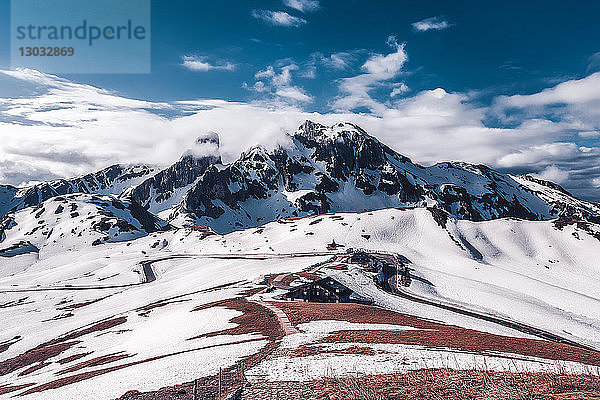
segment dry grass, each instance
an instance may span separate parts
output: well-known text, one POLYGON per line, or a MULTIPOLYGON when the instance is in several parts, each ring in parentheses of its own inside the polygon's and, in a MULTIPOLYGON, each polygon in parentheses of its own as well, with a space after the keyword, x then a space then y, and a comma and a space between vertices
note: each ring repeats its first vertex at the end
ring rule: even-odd
POLYGON ((377 400, 381 399, 398 400, 420 399, 425 400, 451 399, 462 400, 510 400, 579 399, 583 400, 600 399, 600 380, 597 376, 587 375, 567 375, 544 373, 514 373, 470 370, 462 371, 447 369, 424 369, 405 374, 370 376, 354 378, 323 379, 314 382, 315 386, 320 388, 321 393, 317 398, 323 400, 340 400, 344 399, 377 400))
POLYGON ((332 343, 379 343, 417 345, 435 348, 443 347, 480 354, 501 353, 510 353, 526 356, 531 356, 554 360, 574 361, 590 365, 600 366, 600 352, 583 349, 564 344, 542 340, 518 338, 492 334, 429 321, 377 307, 347 303, 313 303, 279 302, 275 305, 285 312, 294 325, 317 320, 336 320, 360 323, 388 324, 418 328, 414 330, 382 331, 373 330, 347 331, 334 332, 322 341, 332 343))

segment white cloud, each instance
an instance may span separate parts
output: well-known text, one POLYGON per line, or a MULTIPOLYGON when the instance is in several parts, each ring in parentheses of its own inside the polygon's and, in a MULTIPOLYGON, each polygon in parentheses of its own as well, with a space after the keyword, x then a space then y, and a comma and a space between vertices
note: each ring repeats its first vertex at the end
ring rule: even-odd
POLYGON ((264 71, 259 71, 255 74, 255 78, 258 79, 271 78, 275 76, 274 68, 272 66, 268 66, 267 69, 263 70, 264 71))
POLYGON ((308 22, 304 18, 298 17, 293 16, 283 11, 261 10, 253 10, 251 14, 254 18, 261 20, 269 24, 274 26, 295 27, 300 27, 308 22))
POLYGON ((328 68, 335 70, 343 70, 349 68, 356 59, 357 51, 348 51, 344 52, 339 52, 333 53, 329 56, 325 56, 321 53, 313 53, 311 57, 328 68))
POLYGON ((448 28, 452 25, 447 21, 439 16, 437 17, 431 17, 411 24, 414 30, 420 32, 424 32, 432 30, 443 30, 448 28))
POLYGON ((589 61, 587 69, 588 72, 595 72, 599 70, 600 70, 600 52, 598 52, 589 57, 589 61))
POLYGON ((216 70, 235 71, 235 64, 228 62, 221 62, 212 64, 208 61, 206 57, 190 56, 182 56, 182 61, 181 65, 186 68, 192 71, 206 72, 207 71, 216 70))
POLYGON ((498 162, 500 166, 511 167, 526 165, 536 165, 547 160, 562 161, 567 161, 573 159, 582 153, 582 150, 576 144, 572 143, 557 142, 553 143, 543 144, 524 149, 513 153, 508 154, 500 158, 498 162))
POLYGON ((318 0, 283 0, 283 4, 289 7, 299 11, 303 13, 316 11, 321 8, 318 0))
POLYGON ((312 79, 316 78, 318 69, 323 67, 330 71, 337 72, 351 68, 353 64, 357 61, 359 53, 366 52, 365 50, 352 50, 350 51, 344 51, 333 53, 327 56, 320 52, 314 52, 310 54, 308 61, 302 64, 302 70, 299 76, 312 79))
POLYGON ((288 87, 283 87, 276 89, 276 95, 282 97, 295 100, 301 102, 308 102, 312 101, 311 96, 307 95, 301 88, 297 87, 292 87, 286 86, 288 87))
POLYGON ((502 96, 497 99, 497 104, 502 107, 510 108, 511 107, 520 108, 541 107, 556 104, 578 105, 600 101, 600 71, 579 80, 572 80, 561 83, 551 88, 545 89, 538 93, 527 95, 502 96))
POLYGON ((398 83, 393 85, 393 89, 391 93, 390 92, 390 97, 395 97, 401 95, 410 91, 410 88, 404 83, 398 83))
POLYGON ((268 94, 280 100, 286 100, 295 103, 307 103, 313 101, 312 97, 305 92, 301 87, 292 84, 292 71, 300 70, 296 64, 291 62, 277 67, 278 73, 274 66, 269 66, 264 70, 258 71, 254 76, 257 80, 252 87, 246 84, 244 87, 258 93, 268 94))
MULTIPOLYGON (((476 106, 468 94, 448 92, 441 88, 419 92, 392 102, 378 103, 378 114, 360 114, 349 112, 307 113, 294 106, 308 101, 309 95, 294 85, 294 74, 300 72, 296 64, 290 62, 259 70, 254 88, 262 87, 262 94, 281 99, 281 103, 239 103, 215 100, 205 100, 168 103, 137 100, 123 97, 110 91, 29 70, 3 72, 19 82, 21 87, 32 86, 36 95, 16 98, 0 98, 0 182, 16 184, 31 181, 72 176, 94 171, 116 162, 153 163, 165 165, 174 161, 204 132, 215 131, 221 135, 223 159, 231 162, 240 152, 257 143, 273 146, 285 142, 284 131, 294 131, 305 118, 328 124, 344 121, 357 123, 389 146, 418 162, 426 164, 447 160, 459 160, 490 165, 512 171, 534 173, 551 180, 563 182, 567 190, 598 200, 598 189, 600 182, 600 146, 593 144, 595 137, 586 137, 586 147, 577 144, 578 132, 571 129, 573 118, 566 116, 563 120, 553 121, 534 115, 508 127, 488 127, 484 122, 490 110, 487 106, 476 106)), ((398 69, 374 66, 365 75, 388 76, 398 69)))
POLYGON ((600 131, 581 131, 583 132, 578 132, 578 136, 584 138, 600 138, 600 131))
POLYGON ((388 39, 388 43, 395 51, 386 55, 378 54, 373 54, 363 65, 361 69, 366 72, 353 77, 341 79, 339 86, 341 94, 334 102, 332 106, 335 110, 344 111, 350 111, 358 108, 365 107, 371 111, 377 113, 385 111, 386 107, 382 104, 371 97, 369 93, 372 90, 380 83, 391 79, 397 76, 408 57, 404 49, 404 45, 399 45, 396 41, 395 37, 391 36, 388 39))
POLYGON ((552 120, 561 126, 564 131, 577 133, 580 138, 595 139, 600 129, 600 71, 581 79, 565 81, 554 86, 533 94, 523 95, 501 96, 495 99, 491 113, 505 123, 514 123, 523 120, 542 118, 552 120))
POLYGON ((564 170, 559 168, 554 165, 550 165, 540 172, 532 175, 538 178, 556 183, 561 184, 565 182, 569 179, 569 171, 564 170))

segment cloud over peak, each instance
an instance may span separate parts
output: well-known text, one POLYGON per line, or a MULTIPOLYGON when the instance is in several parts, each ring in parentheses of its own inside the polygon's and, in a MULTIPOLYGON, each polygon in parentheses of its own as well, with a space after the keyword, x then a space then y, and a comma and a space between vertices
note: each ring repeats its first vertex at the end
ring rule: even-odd
POLYGON ((299 65, 288 59, 266 67, 255 74, 255 83, 246 87, 260 96, 260 101, 250 103, 204 100, 177 102, 156 102, 127 98, 108 90, 29 70, 0 72, 23 87, 34 86, 34 94, 18 97, 0 97, 0 183, 19 183, 78 175, 102 168, 115 162, 165 164, 177 159, 201 132, 214 131, 221 135, 224 161, 233 160, 242 151, 255 144, 280 143, 283 131, 293 131, 305 118, 326 124, 348 121, 358 124, 392 148, 420 163, 428 164, 444 160, 460 160, 491 165, 516 174, 527 172, 561 183, 569 191, 597 202, 600 184, 600 117, 596 76, 565 82, 531 95, 509 96, 484 105, 466 93, 446 91, 442 88, 420 91, 405 97, 400 95, 410 89, 397 80, 407 59, 403 46, 391 41, 393 48, 388 54, 373 54, 363 61, 361 74, 340 80, 339 112, 306 113, 299 107, 314 100, 295 80, 303 71, 299 65), (492 112, 498 114, 500 122, 507 118, 510 123, 489 126, 485 123, 492 112), (374 89, 384 93, 396 90, 396 96, 379 102, 374 89), (361 113, 348 111, 357 107, 361 113))

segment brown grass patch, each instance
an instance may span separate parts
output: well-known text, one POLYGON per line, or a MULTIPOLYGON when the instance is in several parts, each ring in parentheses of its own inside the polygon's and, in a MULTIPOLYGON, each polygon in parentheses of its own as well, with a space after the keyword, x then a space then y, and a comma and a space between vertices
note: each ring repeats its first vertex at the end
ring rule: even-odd
POLYGON ((86 352, 88 353, 82 353, 74 354, 74 355, 63 358, 57 361, 59 364, 63 365, 84 357, 93 353, 89 352, 86 352))
POLYGON ((73 304, 69 304, 62 307, 58 307, 57 309, 60 310, 66 310, 70 311, 90 305, 104 299, 108 297, 109 296, 105 297, 104 297, 87 301, 73 304))
POLYGON ((28 383, 26 384, 17 385, 13 386, 5 385, 0 385, 0 395, 6 394, 34 385, 34 383, 28 383))
POLYGON ((291 352, 290 357, 304 357, 311 356, 319 354, 350 354, 371 355, 375 355, 375 351, 371 347, 352 346, 347 348, 341 349, 326 349, 319 346, 310 346, 302 345, 291 352))
POLYGON ((329 266, 326 268, 330 269, 335 270, 348 270, 348 269, 347 265, 343 264, 338 264, 336 265, 329 266))
POLYGON ((80 370, 84 368, 88 368, 96 366, 101 365, 112 363, 133 356, 123 353, 115 353, 93 358, 77 364, 68 368, 61 370, 56 374, 61 375, 68 373, 80 370))
POLYGON ((379 400, 410 400, 415 399, 430 400, 445 399, 468 400, 521 400, 568 399, 600 399, 600 380, 596 377, 584 375, 562 375, 546 373, 514 373, 483 371, 461 371, 445 369, 426 369, 403 374, 368 376, 357 378, 322 379, 313 383, 321 393, 314 398, 322 400, 360 399, 379 400))
POLYGON ((136 361, 86 372, 76 374, 54 380, 34 387, 20 394, 20 396, 24 396, 33 393, 57 388, 88 379, 104 374, 125 368, 153 361, 177 355, 205 349, 214 348, 237 344, 253 342, 261 339, 250 339, 234 342, 224 343, 196 348, 157 356, 142 360, 136 361))
POLYGON ((49 362, 41 362, 39 363, 34 365, 30 367, 19 373, 19 376, 24 376, 32 373, 46 366, 52 364, 49 362))
POLYGON ((416 328, 418 330, 378 331, 338 331, 323 340, 327 342, 356 343, 390 343, 416 345, 432 347, 447 347, 459 350, 480 353, 505 352, 556 360, 574 361, 592 365, 600 366, 600 352, 583 349, 564 344, 541 340, 509 337, 426 321, 416 317, 387 310, 377 307, 346 303, 341 304, 278 302, 277 306, 287 314, 291 322, 295 325, 315 320, 338 320, 359 323, 371 323, 401 325, 416 328))
MULTIPOLYGON (((269 338, 269 343, 258 352, 244 358, 241 362, 222 370, 222 394, 227 393, 233 389, 241 386, 244 382, 240 371, 255 366, 279 346, 279 339, 283 338, 283 333, 276 317, 271 311, 257 304, 249 302, 242 298, 236 298, 218 301, 196 307, 193 311, 219 306, 244 312, 241 316, 233 318, 231 322, 239 324, 237 327, 207 334, 198 337, 214 336, 224 334, 235 335, 258 332, 269 338)), ((156 391, 146 392, 131 391, 124 394, 119 400, 173 400, 177 399, 186 400, 192 399, 194 382, 187 382, 180 384, 160 389, 156 391)), ((218 374, 198 379, 198 392, 199 398, 204 400, 221 398, 218 392, 218 374)))
POLYGON ((194 338, 211 337, 221 335, 238 335, 250 333, 259 333, 267 337, 271 341, 280 339, 283 335, 278 320, 272 312, 265 308, 255 303, 250 302, 242 298, 235 298, 215 302, 200 306, 194 309, 194 311, 219 306, 225 307, 234 310, 241 311, 243 314, 237 317, 232 318, 231 322, 237 324, 236 327, 227 329, 198 336, 194 338))
POLYGON ((42 363, 49 359, 58 355, 80 342, 80 341, 73 340, 91 333, 108 329, 126 322, 126 317, 119 317, 99 322, 88 327, 75 331, 70 332, 63 336, 42 344, 17 356, 7 360, 0 362, 0 376, 5 375, 36 363, 42 363))
POLYGON ((73 346, 79 343, 79 341, 70 341, 72 342, 56 343, 57 344, 43 345, 39 346, 22 354, 7 360, 0 362, 0 376, 6 375, 18 370, 36 363, 42 363, 51 358, 58 355, 73 346))

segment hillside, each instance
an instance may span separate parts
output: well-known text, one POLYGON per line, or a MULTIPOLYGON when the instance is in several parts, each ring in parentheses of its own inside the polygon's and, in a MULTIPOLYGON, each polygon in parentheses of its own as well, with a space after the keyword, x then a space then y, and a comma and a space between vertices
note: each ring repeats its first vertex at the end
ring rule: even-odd
POLYGON ((342 382, 369 385, 386 393, 405 379, 445 391, 451 383, 429 382, 427 377, 468 377, 471 391, 500 381, 522 389, 542 378, 565 384, 545 385, 543 393, 579 393, 595 387, 600 361, 600 286, 597 257, 600 252, 599 205, 576 199, 558 185, 529 176, 510 176, 484 166, 452 161, 424 168, 390 149, 355 125, 339 124, 328 127, 307 121, 289 139, 288 145, 271 149, 255 146, 230 164, 222 164, 216 134, 203 135, 177 162, 164 169, 113 167, 85 178, 50 182, 23 189, 4 187, 0 204, 6 212, 0 221, 0 353, 0 398, 132 400, 193 398, 195 379, 199 398, 215 399, 238 388, 243 399, 256 399, 273 390, 290 398, 316 398, 342 382), (308 301, 291 301, 291 293, 308 296, 308 301), (515 376, 527 381, 517 385, 515 376))

